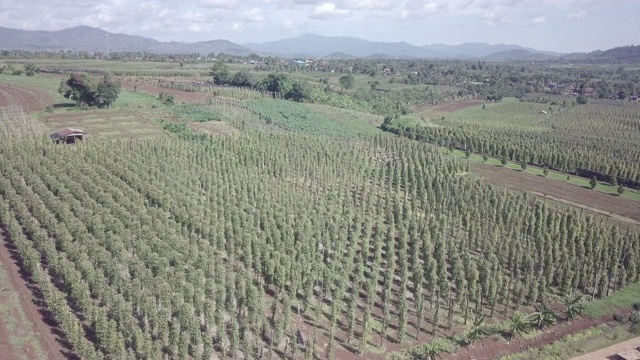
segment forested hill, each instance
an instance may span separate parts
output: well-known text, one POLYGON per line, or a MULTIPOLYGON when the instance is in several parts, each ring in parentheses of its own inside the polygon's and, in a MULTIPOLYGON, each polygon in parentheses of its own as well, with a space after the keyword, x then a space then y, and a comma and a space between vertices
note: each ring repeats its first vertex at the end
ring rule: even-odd
POLYGON ((617 47, 603 51, 599 50, 587 53, 577 53, 569 54, 564 57, 565 60, 570 60, 583 62, 606 63, 616 62, 617 63, 635 63, 640 62, 640 45, 629 45, 631 46, 617 47))

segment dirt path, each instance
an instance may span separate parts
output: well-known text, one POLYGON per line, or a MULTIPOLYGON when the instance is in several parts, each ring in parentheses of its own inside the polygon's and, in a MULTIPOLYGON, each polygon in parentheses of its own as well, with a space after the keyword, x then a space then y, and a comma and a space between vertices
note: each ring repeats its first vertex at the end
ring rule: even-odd
MULTIPOLYGON (((72 352, 62 333, 53 321, 48 310, 41 304, 39 291, 26 272, 21 267, 17 251, 4 229, 0 227, 0 263, 7 274, 9 282, 1 286, 19 297, 19 304, 27 320, 21 326, 27 329, 29 333, 36 337, 47 359, 59 360, 78 359, 76 355, 72 352)), ((12 359, 4 356, 8 353, 20 354, 23 350, 14 348, 6 339, 8 335, 2 331, 7 329, 0 327, 0 359, 12 359), (9 346, 4 346, 7 342, 9 346)), ((25 354, 29 358, 38 358, 31 356, 35 354, 25 354)))
POLYGON ((636 353, 636 355, 640 356, 640 351, 637 349, 640 349, 640 337, 639 337, 617 344, 613 345, 609 347, 587 354, 577 357, 576 357, 571 360, 602 360, 610 358, 613 355, 618 353, 627 352, 636 353))
POLYGON ((531 193, 538 196, 542 196, 563 203, 580 207, 602 215, 611 216, 620 220, 640 226, 640 202, 584 188, 560 181, 498 166, 485 164, 471 164, 472 171, 494 184, 504 185, 510 188, 531 193))

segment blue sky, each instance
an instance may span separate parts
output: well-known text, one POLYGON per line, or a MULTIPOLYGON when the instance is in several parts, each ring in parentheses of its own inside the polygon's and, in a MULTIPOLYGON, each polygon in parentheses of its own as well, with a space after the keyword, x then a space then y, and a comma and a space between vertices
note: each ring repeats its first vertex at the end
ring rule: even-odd
POLYGON ((437 43, 455 44, 475 42, 518 44, 544 50, 563 52, 586 51, 640 43, 640 0, 371 0, 185 0, 181 1, 159 0, 67 0, 0 0, 0 25, 7 27, 30 30, 55 30, 80 25, 99 27, 105 30, 149 37, 163 41, 173 40, 189 42, 217 39, 226 39, 237 43, 262 42, 309 33, 330 36, 350 36, 377 41, 404 41, 417 45, 437 43))

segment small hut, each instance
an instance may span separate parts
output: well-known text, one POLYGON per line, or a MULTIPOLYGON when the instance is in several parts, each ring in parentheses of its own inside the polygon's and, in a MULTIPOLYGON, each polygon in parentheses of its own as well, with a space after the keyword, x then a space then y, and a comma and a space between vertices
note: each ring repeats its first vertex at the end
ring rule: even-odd
POLYGON ((61 130, 54 133, 50 134, 50 138, 57 144, 63 143, 64 144, 75 144, 78 140, 81 141, 83 140, 85 133, 83 130, 71 128, 66 128, 61 130))

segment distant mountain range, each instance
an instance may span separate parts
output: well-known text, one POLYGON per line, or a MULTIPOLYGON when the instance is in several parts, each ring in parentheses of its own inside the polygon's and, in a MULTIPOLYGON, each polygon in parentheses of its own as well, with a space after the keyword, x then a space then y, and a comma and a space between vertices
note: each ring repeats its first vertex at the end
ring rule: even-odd
POLYGON ((5 50, 55 51, 64 50, 95 52, 140 52, 163 53, 197 53, 204 55, 223 52, 234 55, 247 55, 253 53, 291 58, 313 57, 318 58, 432 58, 499 60, 541 60, 550 59, 584 61, 635 61, 640 59, 640 45, 587 53, 565 54, 543 51, 517 45, 491 45, 484 43, 467 43, 456 45, 436 44, 417 46, 404 42, 376 42, 350 37, 328 37, 311 34, 262 43, 237 44, 226 40, 215 40, 191 43, 177 42, 162 42, 149 38, 118 33, 110 33, 100 29, 86 26, 79 26, 57 31, 28 31, 0 27, 0 49, 5 50))
POLYGON ((0 26, 0 49, 7 50, 53 51, 64 50, 94 52, 129 52, 172 53, 197 53, 204 54, 224 52, 235 55, 249 54, 252 50, 226 40, 215 40, 193 43, 171 42, 162 42, 149 38, 117 33, 110 33, 100 29, 86 26, 80 26, 56 31, 29 31, 12 29, 0 26))

